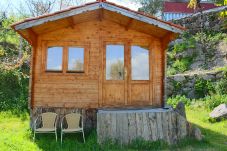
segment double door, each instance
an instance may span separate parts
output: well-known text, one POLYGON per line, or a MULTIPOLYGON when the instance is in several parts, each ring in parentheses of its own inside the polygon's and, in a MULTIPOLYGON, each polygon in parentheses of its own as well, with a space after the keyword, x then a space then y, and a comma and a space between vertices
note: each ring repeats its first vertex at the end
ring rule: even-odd
POLYGON ((101 106, 115 107, 136 106, 134 105, 143 106, 152 105, 151 76, 151 52, 149 46, 125 43, 121 43, 105 42, 103 48, 103 70, 102 95, 103 105, 101 106))

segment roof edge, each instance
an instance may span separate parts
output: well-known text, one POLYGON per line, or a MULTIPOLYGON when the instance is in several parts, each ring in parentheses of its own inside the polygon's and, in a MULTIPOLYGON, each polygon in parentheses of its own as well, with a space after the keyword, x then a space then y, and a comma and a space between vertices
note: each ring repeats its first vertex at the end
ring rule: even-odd
POLYGON ((49 14, 42 15, 37 17, 29 18, 13 24, 10 26, 16 31, 30 28, 34 26, 40 25, 46 22, 53 21, 64 18, 73 16, 79 14, 80 14, 86 11, 90 11, 102 8, 111 11, 122 14, 122 15, 141 21, 164 29, 175 33, 181 33, 185 30, 187 30, 185 28, 179 25, 174 24, 170 22, 164 21, 153 16, 145 14, 141 12, 135 11, 123 6, 118 5, 114 3, 108 2, 104 2, 94 1, 96 2, 87 3, 83 5, 70 7, 70 8, 59 11, 49 14))

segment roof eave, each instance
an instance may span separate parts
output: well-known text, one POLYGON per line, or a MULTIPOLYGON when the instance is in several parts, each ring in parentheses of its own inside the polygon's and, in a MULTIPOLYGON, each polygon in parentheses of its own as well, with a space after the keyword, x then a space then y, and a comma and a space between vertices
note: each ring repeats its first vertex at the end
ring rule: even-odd
POLYGON ((89 5, 85 5, 82 7, 68 9, 67 11, 64 11, 51 14, 42 16, 38 18, 27 20, 17 23, 13 24, 12 27, 13 28, 17 31, 26 29, 31 28, 31 27, 40 25, 44 23, 54 21, 68 17, 70 17, 76 15, 81 14, 85 12, 96 10, 101 8, 114 12, 118 13, 133 19, 138 20, 145 23, 153 25, 171 32, 181 34, 185 29, 182 27, 177 27, 177 25, 167 22, 165 22, 156 18, 152 18, 147 16, 148 15, 141 14, 135 11, 130 10, 124 7, 121 7, 108 2, 101 2, 97 3, 90 3, 89 5))

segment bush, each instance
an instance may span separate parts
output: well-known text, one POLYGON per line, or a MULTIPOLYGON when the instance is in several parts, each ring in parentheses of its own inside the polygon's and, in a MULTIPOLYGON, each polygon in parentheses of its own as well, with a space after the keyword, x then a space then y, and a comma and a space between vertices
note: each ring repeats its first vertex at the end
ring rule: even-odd
POLYGON ((23 76, 23 73, 22 73, 17 70, 11 70, 9 71, 0 69, 0 110, 23 110, 27 109, 27 105, 28 89, 28 78, 23 76))
POLYGON ((227 94, 227 71, 225 71, 224 74, 225 74, 224 77, 225 78, 223 78, 219 81, 217 82, 215 87, 216 93, 220 94, 224 94, 222 95, 227 94))
POLYGON ((178 72, 182 72, 180 73, 184 72, 189 69, 189 67, 193 59, 194 58, 186 57, 188 58, 183 58, 175 61, 172 66, 173 66, 173 68, 178 72))
POLYGON ((221 104, 226 103, 227 103, 227 94, 223 95, 217 94, 215 95, 207 96, 204 98, 203 99, 205 103, 205 106, 210 109, 212 110, 213 109, 221 104))
POLYGON ((209 94, 210 94, 214 93, 215 90, 214 89, 213 83, 209 80, 205 80, 201 78, 200 78, 196 80, 195 83, 195 93, 197 98, 202 98, 209 94))
POLYGON ((191 100, 188 98, 187 98, 184 96, 177 95, 177 96, 169 98, 168 97, 167 104, 173 106, 175 109, 176 105, 180 102, 182 102, 187 106, 189 106, 191 104, 191 100))
POLYGON ((176 106, 179 102, 183 102, 186 106, 202 106, 206 108, 211 110, 220 105, 221 104, 226 103, 227 105, 227 94, 222 95, 218 94, 214 94, 210 96, 205 96, 204 98, 198 99, 191 99, 187 98, 184 96, 178 95, 174 97, 168 98, 167 103, 167 104, 172 106, 175 107, 176 107, 176 106))

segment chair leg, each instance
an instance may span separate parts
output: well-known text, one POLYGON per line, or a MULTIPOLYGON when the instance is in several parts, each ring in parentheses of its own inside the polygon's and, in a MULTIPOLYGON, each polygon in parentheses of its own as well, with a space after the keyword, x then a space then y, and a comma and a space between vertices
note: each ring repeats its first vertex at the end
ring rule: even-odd
POLYGON ((85 143, 85 140, 84 131, 82 131, 84 143, 85 143))
POLYGON ((56 143, 57 141, 57 131, 55 131, 56 143))

